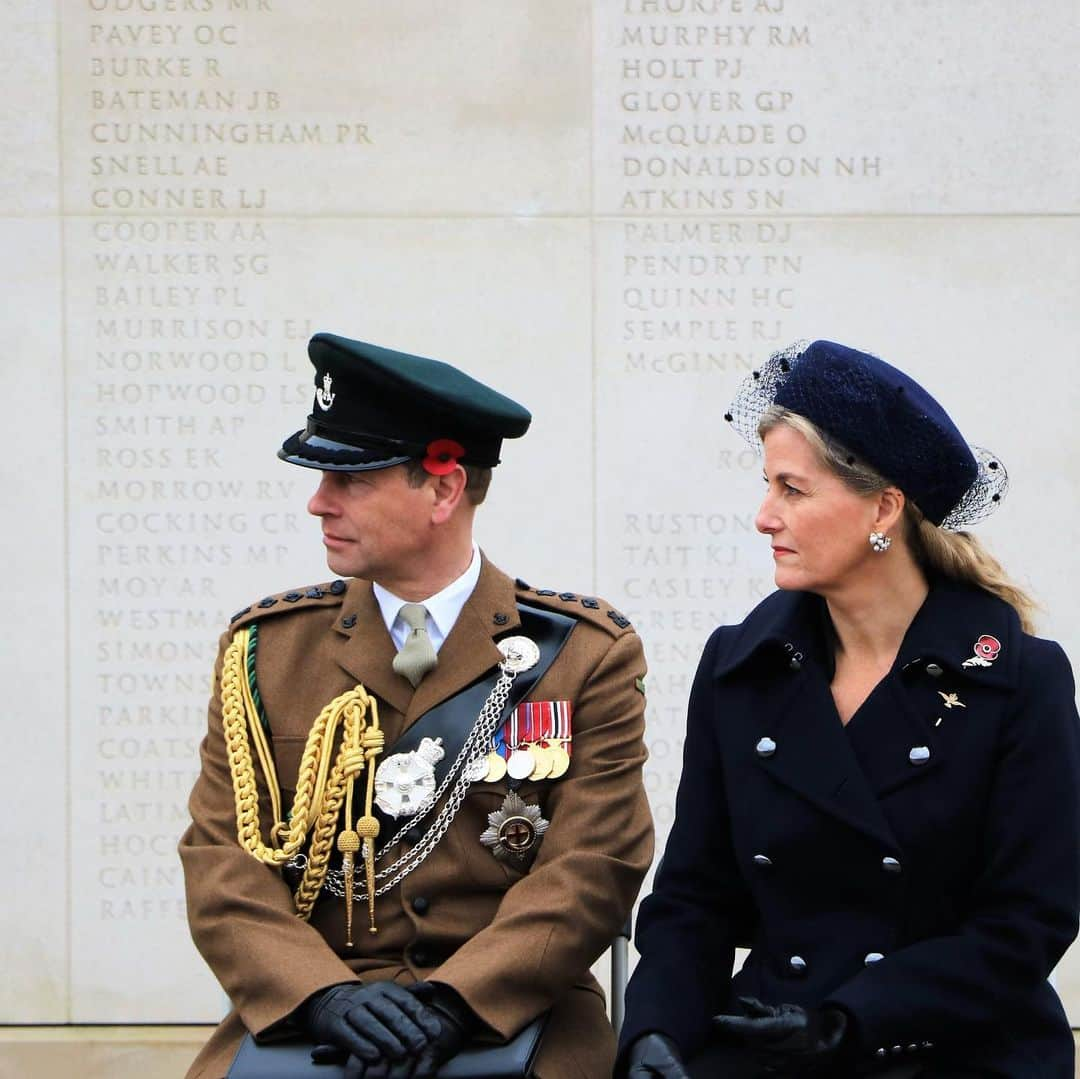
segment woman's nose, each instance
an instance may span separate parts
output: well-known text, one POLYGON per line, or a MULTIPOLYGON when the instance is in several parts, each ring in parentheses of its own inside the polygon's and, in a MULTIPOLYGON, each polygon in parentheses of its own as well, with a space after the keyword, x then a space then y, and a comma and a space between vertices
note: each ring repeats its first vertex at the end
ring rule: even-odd
POLYGON ((779 524, 775 513, 771 507, 771 497, 767 494, 761 504, 755 518, 755 527, 761 534, 770 534, 778 530, 779 524))

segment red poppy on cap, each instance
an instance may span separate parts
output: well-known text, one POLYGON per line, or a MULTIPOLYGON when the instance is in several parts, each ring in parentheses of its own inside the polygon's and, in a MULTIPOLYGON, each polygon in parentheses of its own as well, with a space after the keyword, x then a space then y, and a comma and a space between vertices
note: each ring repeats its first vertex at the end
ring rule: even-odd
POLYGON ((465 454, 465 448, 455 441, 450 439, 438 439, 429 443, 426 448, 427 455, 422 461, 422 466, 429 474, 440 476, 449 474, 457 466, 459 458, 465 454))

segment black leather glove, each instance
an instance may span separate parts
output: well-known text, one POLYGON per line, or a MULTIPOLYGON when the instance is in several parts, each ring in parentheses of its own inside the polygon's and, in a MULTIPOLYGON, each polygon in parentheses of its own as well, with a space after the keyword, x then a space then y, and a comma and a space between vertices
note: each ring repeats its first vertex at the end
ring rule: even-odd
POLYGON ((409 987, 408 991, 424 1004, 436 1018, 440 1028, 430 1047, 431 1062, 429 1071, 417 1070, 414 1074, 417 1079, 428 1079, 429 1075, 434 1076, 442 1062, 457 1054, 481 1025, 480 1021, 456 991, 442 983, 418 982, 409 987))
POLYGON ((626 1079, 690 1079, 689 1075, 684 1066, 679 1051, 673 1042, 665 1035, 653 1032, 640 1036, 632 1042, 627 1052, 625 1073, 626 1079))
POLYGON ((443 1031, 439 1017, 408 990, 391 981, 380 981, 364 985, 351 983, 334 986, 315 994, 302 1005, 297 1014, 299 1023, 316 1043, 328 1043, 346 1051, 358 1064, 371 1065, 381 1062, 411 1063, 432 1052, 443 1031))
POLYGON ((760 1050, 784 1065, 789 1074, 810 1075, 833 1068, 850 1047, 848 1038, 850 1027, 846 1013, 834 1008, 808 1009, 792 1004, 768 1005, 753 997, 739 997, 739 1002, 745 1010, 745 1015, 718 1015, 713 1018, 713 1026, 746 1046, 760 1050))

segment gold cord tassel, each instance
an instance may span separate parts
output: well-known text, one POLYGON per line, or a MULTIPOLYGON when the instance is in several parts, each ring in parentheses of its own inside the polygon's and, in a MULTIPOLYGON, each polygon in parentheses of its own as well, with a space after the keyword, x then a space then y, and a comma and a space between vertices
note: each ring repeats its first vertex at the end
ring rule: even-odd
POLYGON ((308 862, 295 895, 298 918, 309 918, 325 879, 342 803, 346 803, 345 826, 336 844, 342 854, 346 894, 346 930, 350 948, 355 855, 363 840, 371 924, 374 933, 374 840, 380 830, 372 811, 375 759, 383 749, 384 737, 379 727, 377 704, 361 684, 334 699, 320 713, 311 727, 300 764, 291 814, 287 823, 281 819, 279 785, 266 738, 252 701, 247 668, 249 637, 247 629, 236 632, 225 653, 220 681, 223 730, 234 792, 238 842, 251 856, 270 866, 281 867, 299 852, 310 836, 308 862), (254 740, 270 799, 273 816, 269 845, 263 843, 260 831, 258 793, 251 747, 254 740), (366 765, 368 772, 364 814, 352 829, 352 793, 356 778, 366 765), (332 749, 339 725, 343 728, 340 750, 331 768, 332 749))
POLYGON ((365 864, 369 914, 369 932, 373 934, 377 933, 374 910, 375 898, 375 842, 380 830, 379 822, 373 815, 372 811, 375 771, 375 759, 382 751, 384 743, 384 736, 378 724, 377 705, 373 699, 371 705, 373 716, 372 726, 366 729, 361 736, 361 741, 367 766, 367 781, 365 797, 365 813, 357 822, 357 831, 363 839, 363 856, 365 864))
POLYGON ((346 947, 353 948, 352 934, 354 853, 360 848, 360 838, 356 831, 350 830, 343 830, 339 835, 337 843, 338 848, 343 854, 342 870, 344 875, 344 879, 346 931, 346 947))

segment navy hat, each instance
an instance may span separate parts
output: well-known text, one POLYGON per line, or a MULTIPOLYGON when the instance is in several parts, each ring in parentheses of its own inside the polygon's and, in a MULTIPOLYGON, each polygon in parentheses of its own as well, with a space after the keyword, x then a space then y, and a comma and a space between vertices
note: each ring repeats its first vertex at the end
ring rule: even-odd
POLYGON ((277 456, 293 464, 329 471, 362 471, 389 467, 413 459, 423 459, 429 472, 448 473, 456 463, 490 468, 498 464, 502 439, 522 436, 530 425, 531 415, 525 408, 446 363, 320 332, 309 341, 308 353, 315 370, 315 398, 306 428, 287 438, 277 456))
POLYGON ((766 408, 774 404, 807 419, 902 490, 931 522, 955 530, 992 512, 1007 488, 1007 473, 1000 461, 987 451, 969 445, 941 405, 925 389, 908 376, 877 357, 833 342, 821 340, 775 353, 766 364, 746 378, 725 418, 746 438, 758 442, 757 427, 766 408))

